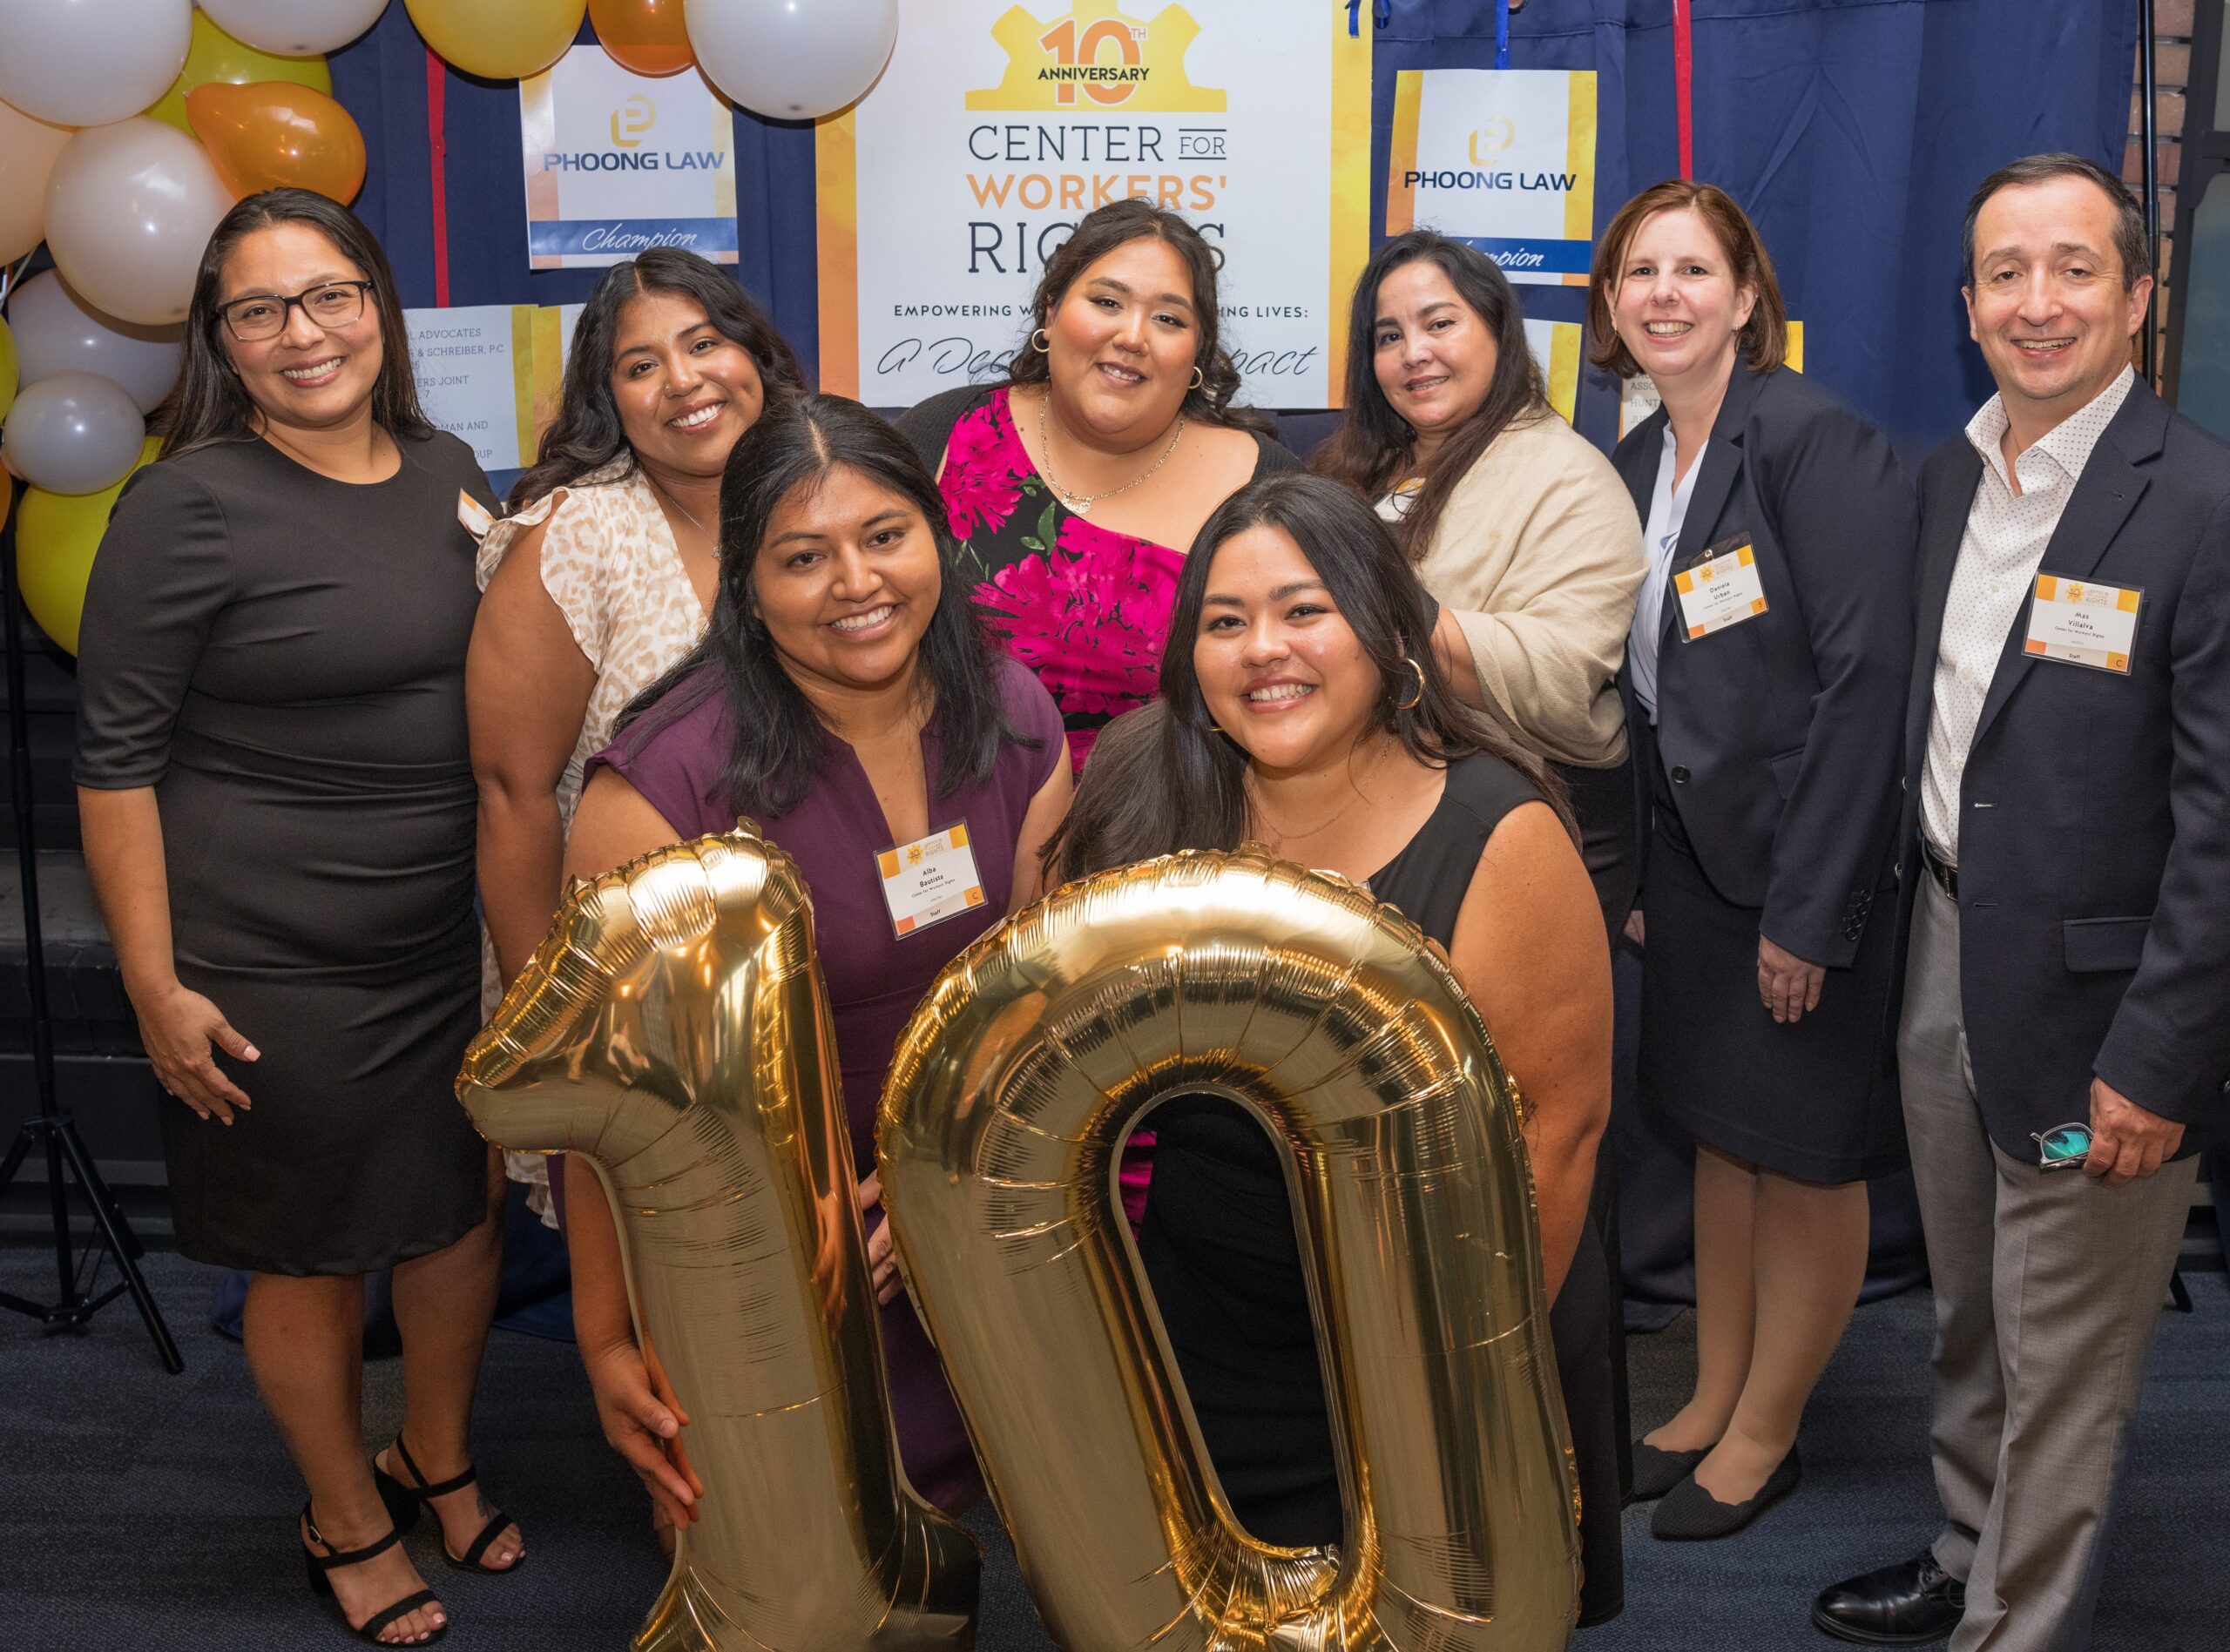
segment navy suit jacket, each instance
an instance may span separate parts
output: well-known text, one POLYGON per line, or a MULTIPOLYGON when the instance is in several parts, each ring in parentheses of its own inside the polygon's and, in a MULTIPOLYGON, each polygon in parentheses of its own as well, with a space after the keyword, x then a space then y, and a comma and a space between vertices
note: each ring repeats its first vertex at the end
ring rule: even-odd
MULTIPOLYGON (((1958 833, 1961 995, 1975 1085, 1991 1138, 2010 1155, 2032 1157, 2031 1133, 2087 1118, 2093 1074, 2145 1109, 2190 1126, 2207 1122, 2230 1073, 2230 447, 2171 410, 2140 381, 2100 436, 2044 555, 2040 572, 2139 589, 2143 595, 2127 676, 2033 657, 2024 651, 2034 587, 2008 633, 1961 779, 1958 833)), ((1919 877, 1919 817, 1935 672, 1949 590, 1983 462, 1963 435, 1932 453, 1921 473, 1923 530, 1916 652, 1906 725, 1902 918, 1908 920, 1919 877)))
MULTIPOLYGON (((1888 885, 1895 859, 1901 718, 1909 668, 1916 513, 1911 488, 1882 435, 1821 388, 1786 367, 1760 375, 1737 365, 1713 427, 1678 542, 1676 563, 1733 536, 1749 539, 1767 603, 1766 612, 1695 640, 1686 637, 1668 581, 1658 656, 1657 721, 1653 730, 1622 671, 1645 819, 1652 760, 1661 760, 1674 786, 1681 819, 1705 875, 1726 900, 1761 910, 1761 933, 1802 960, 1835 968, 1851 964, 1878 890, 1888 885)), ((1667 415, 1660 409, 1621 441, 1613 459, 1646 523, 1667 415)))

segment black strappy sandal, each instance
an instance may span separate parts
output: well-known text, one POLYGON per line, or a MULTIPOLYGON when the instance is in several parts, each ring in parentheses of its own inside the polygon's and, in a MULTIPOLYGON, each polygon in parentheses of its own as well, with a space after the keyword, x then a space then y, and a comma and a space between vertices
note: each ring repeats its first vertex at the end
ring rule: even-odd
POLYGON ((328 1576, 331 1571, 371 1560, 395 1546, 402 1536, 400 1527, 391 1528, 384 1537, 364 1547, 348 1551, 333 1551, 314 1524, 309 1502, 304 1503, 301 1518, 307 1541, 325 1549, 324 1554, 315 1553, 305 1544, 303 1553, 307 1582, 313 1593, 332 1598, 336 1614, 350 1634, 365 1643, 384 1647, 423 1647, 440 1641, 447 1632, 446 1622, 420 1640, 386 1642, 377 1638, 382 1631, 423 1606, 440 1604, 434 1590, 425 1588, 373 1614, 361 1625, 349 1623, 328 1576))
MULTIPOLYGON (((432 1500, 468 1487, 476 1483, 476 1470, 469 1466, 462 1473, 438 1483, 428 1483, 398 1433, 392 1447, 401 1463, 417 1484, 403 1482, 380 1467, 375 1457, 372 1465, 376 1489, 400 1533, 417 1520, 422 1507, 431 1512, 432 1500)), ((524 1565, 524 1552, 509 1567, 491 1568, 480 1565, 481 1557, 504 1529, 517 1522, 499 1508, 485 1524, 462 1558, 449 1553, 445 1534, 440 1545, 444 1561, 452 1569, 490 1576, 506 1575, 524 1565)))

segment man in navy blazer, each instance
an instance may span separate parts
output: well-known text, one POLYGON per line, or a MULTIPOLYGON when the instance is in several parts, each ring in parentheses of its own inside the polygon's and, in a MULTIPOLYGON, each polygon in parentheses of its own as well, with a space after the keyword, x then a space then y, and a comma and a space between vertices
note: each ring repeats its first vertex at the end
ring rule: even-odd
POLYGON ((1936 1297, 1933 1461, 1945 1523, 1928 1551, 1824 1590, 1813 1617, 1826 1633, 1868 1644, 1918 1644, 1951 1632, 1953 1652, 2065 1652, 2087 1642, 2115 1473, 2195 1183, 2195 1150, 2220 1108, 2230 1063, 2230 448, 2166 408, 2129 369, 2129 345, 2152 295, 2151 251, 2137 203, 2113 176, 2088 160, 2059 154, 2017 161, 1985 180, 1968 208, 1964 243, 1969 320, 2000 391, 1923 469, 1916 664, 1907 720, 1900 908, 1908 951, 1898 1042, 1903 1101, 1936 1297))

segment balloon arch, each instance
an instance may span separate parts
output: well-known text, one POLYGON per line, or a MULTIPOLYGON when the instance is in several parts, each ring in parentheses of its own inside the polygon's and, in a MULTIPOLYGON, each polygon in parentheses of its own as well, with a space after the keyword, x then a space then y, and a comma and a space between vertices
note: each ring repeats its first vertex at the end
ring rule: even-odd
MULTIPOLYGON (((0 465, 29 485, 17 522, 17 552, 26 606, 48 636, 73 652, 86 577, 117 489, 157 452, 145 421, 177 381, 194 273, 211 231, 236 200, 265 189, 296 185, 349 203, 364 183, 367 146, 352 117, 334 98, 324 54, 350 44, 380 20, 386 0, 0 0, 0 465), (17 280, 43 241, 55 269, 17 280)), ((575 43, 585 17, 605 51, 635 73, 661 77, 696 69, 735 105, 774 118, 811 119, 847 106, 874 84, 895 41, 898 0, 400 0, 428 47, 456 69, 488 79, 519 79, 545 71, 575 43)))

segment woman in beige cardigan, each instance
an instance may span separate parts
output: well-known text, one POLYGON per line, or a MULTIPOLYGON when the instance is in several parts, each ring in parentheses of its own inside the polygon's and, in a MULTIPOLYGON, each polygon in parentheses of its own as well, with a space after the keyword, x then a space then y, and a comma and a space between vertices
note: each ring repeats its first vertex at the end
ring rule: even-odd
POLYGON ((1638 811, 1616 679, 1645 570, 1639 522, 1627 490, 1605 457, 1552 411, 1525 341, 1522 310, 1499 268, 1481 252, 1428 230, 1389 239, 1362 273, 1351 307, 1346 416, 1312 467, 1359 489, 1395 526, 1428 593, 1440 606, 1432 645, 1457 689, 1556 767, 1567 785, 1607 929, 1616 934, 1633 900, 1638 874, 1638 811))

